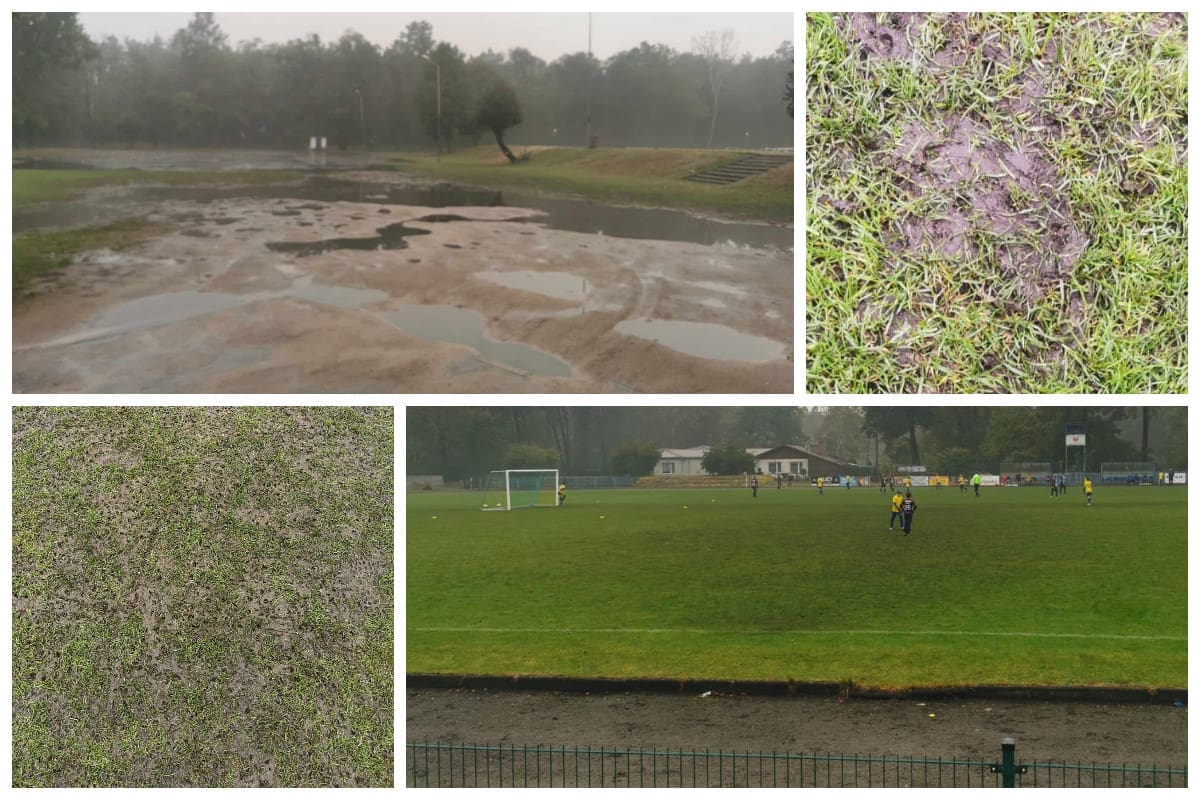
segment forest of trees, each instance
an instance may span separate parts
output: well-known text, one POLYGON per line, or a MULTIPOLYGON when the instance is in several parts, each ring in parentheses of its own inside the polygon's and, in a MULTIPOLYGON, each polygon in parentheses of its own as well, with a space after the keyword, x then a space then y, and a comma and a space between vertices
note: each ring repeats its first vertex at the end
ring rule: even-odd
POLYGON ((793 444, 856 463, 876 465, 886 471, 897 465, 922 464, 932 469, 955 473, 995 467, 1001 462, 1048 461, 1061 466, 1066 422, 1087 425, 1087 463, 1097 468, 1102 461, 1154 461, 1164 467, 1187 468, 1187 416, 1183 407, 946 407, 794 408, 652 407, 442 408, 412 407, 407 412, 407 470, 413 474, 441 474, 451 481, 482 474, 505 465, 512 445, 531 444, 553 451, 554 465, 568 474, 626 474, 627 470, 614 467, 640 463, 627 457, 633 443, 675 448, 730 444, 747 447, 793 444))
POLYGON ((384 49, 351 30, 329 43, 314 35, 280 44, 255 40, 232 45, 211 13, 199 13, 167 41, 89 40, 73 13, 13 13, 13 132, 15 145, 304 147, 311 135, 325 135, 335 147, 384 149, 431 148, 436 140, 435 62, 440 70, 443 135, 448 146, 474 144, 493 131, 479 116, 482 94, 498 85, 512 88, 523 121, 505 136, 511 144, 586 146, 588 97, 590 93, 592 130, 604 146, 751 147, 792 146, 791 92, 794 51, 789 39, 770 57, 737 56, 732 49, 705 53, 702 40, 691 53, 645 42, 602 62, 579 51, 547 63, 524 48, 467 55, 450 42, 436 40, 428 22, 412 22, 384 49))

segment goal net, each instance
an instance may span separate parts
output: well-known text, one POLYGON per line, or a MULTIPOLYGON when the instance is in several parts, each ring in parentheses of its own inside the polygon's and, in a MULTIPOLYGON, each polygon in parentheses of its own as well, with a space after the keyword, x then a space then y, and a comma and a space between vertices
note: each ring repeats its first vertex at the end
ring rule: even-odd
POLYGON ((485 484, 481 508, 486 511, 509 510, 520 508, 545 507, 557 507, 558 501, 559 472, 555 469, 514 469, 490 471, 485 484))

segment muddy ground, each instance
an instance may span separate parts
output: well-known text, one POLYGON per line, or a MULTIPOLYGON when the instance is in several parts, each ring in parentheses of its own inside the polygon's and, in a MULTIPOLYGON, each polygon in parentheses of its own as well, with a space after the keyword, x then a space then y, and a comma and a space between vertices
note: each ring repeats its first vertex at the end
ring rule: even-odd
MULTIPOLYGON (((1122 763, 1180 767, 1187 765, 1187 710, 1168 705, 1109 705, 989 700, 863 700, 801 696, 792 698, 642 694, 594 694, 446 689, 409 689, 406 693, 406 741, 431 742, 682 750, 862 754, 997 761, 1004 736, 1016 739, 1018 760, 1025 763, 1122 763)), ((416 763, 418 784, 437 775, 425 769, 423 752, 416 763)), ((609 781, 624 786, 624 777, 612 778, 612 767, 630 769, 620 758, 609 761, 609 781)), ((679 771, 660 764, 659 782, 679 771)), ((409 753, 407 782, 413 784, 413 755, 409 753)), ((972 776, 972 786, 982 783, 982 769, 972 776)), ((691 774, 684 768, 683 781, 690 785, 691 774)), ((759 785, 753 777, 738 785, 759 785)), ((901 785, 908 785, 909 776, 900 775, 901 785)), ((598 766, 593 762, 594 779, 599 780, 598 766)), ((642 775, 633 772, 635 786, 642 775)))
MULTIPOLYGON (((1178 322, 1187 295, 1176 288, 1186 267, 1186 224, 1174 200, 1187 158, 1187 113, 1165 90, 1150 100, 1125 85, 1108 64, 1143 64, 1148 73, 1178 62, 1156 51, 1167 34, 1187 40, 1185 15, 1063 15, 1054 34, 1018 36, 1010 28, 1016 19, 1034 29, 1055 15, 847 13, 832 17, 846 57, 812 66, 809 116, 810 266, 808 311, 810 390, 860 391, 846 386, 845 359, 885 355, 887 363, 863 367, 864 374, 893 368, 907 377, 869 387, 869 391, 1134 391, 1121 383, 1125 368, 1096 359, 1082 368, 1070 358, 1079 341, 1112 336, 1113 318, 1134 317, 1130 330, 1115 335, 1135 343, 1162 336, 1165 343, 1148 351, 1183 351, 1178 322), (1099 264, 1103 258, 1117 264, 1124 228, 1151 242, 1144 280, 1134 288, 1144 307, 1117 311, 1131 290, 1117 287, 1099 264), (854 126, 836 135, 820 135, 839 115, 849 113, 854 126), (1094 44, 1120 23, 1126 33, 1106 45, 1094 44), (1140 158, 1157 152, 1169 153, 1151 169, 1140 158), (1093 66, 1082 55, 1106 46, 1093 66), (972 342, 970 349, 951 346, 960 338, 972 342), (849 74, 864 82, 850 89, 849 74)), ((1153 376, 1140 391, 1159 391, 1166 368, 1153 376)))
POLYGON ((36 287, 36 296, 16 304, 12 331, 15 392, 791 392, 793 383, 793 275, 790 228, 716 221, 670 211, 603 206, 585 201, 464 189, 415 181, 358 164, 285 187, 191 189, 108 187, 92 190, 82 200, 23 209, 13 215, 15 233, 55 225, 93 224, 131 215, 170 225, 173 231, 122 253, 95 250, 36 287))

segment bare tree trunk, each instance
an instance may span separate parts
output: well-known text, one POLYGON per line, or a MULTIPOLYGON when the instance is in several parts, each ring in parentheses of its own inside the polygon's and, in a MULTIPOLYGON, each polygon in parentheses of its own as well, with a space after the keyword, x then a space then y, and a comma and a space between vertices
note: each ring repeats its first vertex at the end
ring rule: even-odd
POLYGON ((719 86, 713 86, 713 107, 707 144, 707 148, 711 150, 715 129, 715 124, 717 119, 719 86))
POLYGON ((1148 460, 1148 448, 1149 430, 1151 414, 1151 409, 1147 407, 1142 407, 1142 423, 1141 446, 1141 460, 1144 462, 1148 460))
POLYGON ((493 128, 493 132, 497 141, 499 147, 510 163, 515 163, 517 159, 516 158, 504 142, 503 137, 503 130, 498 128, 493 128))
POLYGON ((513 433, 513 441, 521 444, 524 440, 524 435, 523 424, 526 413, 524 409, 513 407, 510 411, 513 433))
POLYGON ((571 465, 571 409, 567 407, 545 408, 548 421, 555 439, 556 444, 561 456, 561 467, 564 471, 571 465))
POLYGON ((599 456, 605 470, 609 468, 610 460, 607 437, 608 425, 607 423, 610 417, 609 409, 604 407, 599 407, 594 410, 596 425, 598 432, 599 456))
POLYGON ((708 66, 710 88, 713 98, 713 103, 707 147, 711 149, 714 136, 718 110, 719 93, 725 72, 732 63, 736 55, 735 34, 733 29, 726 29, 722 31, 708 31, 692 40, 696 53, 704 59, 708 66))

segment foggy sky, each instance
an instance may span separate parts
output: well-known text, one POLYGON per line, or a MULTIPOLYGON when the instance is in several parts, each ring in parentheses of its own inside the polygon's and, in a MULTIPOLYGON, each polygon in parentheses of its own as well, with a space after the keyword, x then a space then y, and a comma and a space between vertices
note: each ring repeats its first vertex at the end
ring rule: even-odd
MULTIPOLYGON (((460 13, 437 12, 413 13, 216 12, 216 19, 232 45, 258 38, 265 43, 282 42, 317 33, 323 42, 334 41, 350 29, 383 48, 389 46, 411 21, 422 20, 432 23, 434 39, 452 43, 469 56, 491 49, 502 54, 520 45, 548 63, 566 54, 588 50, 588 13, 490 13, 473 11, 460 13)), ((735 29, 739 54, 770 55, 785 39, 794 39, 792 13, 594 13, 592 20, 592 52, 600 60, 645 41, 666 44, 678 51, 692 50, 692 38, 708 30, 735 29)), ((80 23, 94 40, 110 35, 146 42, 159 34, 165 41, 190 20, 191 12, 140 13, 79 12, 80 23)))

